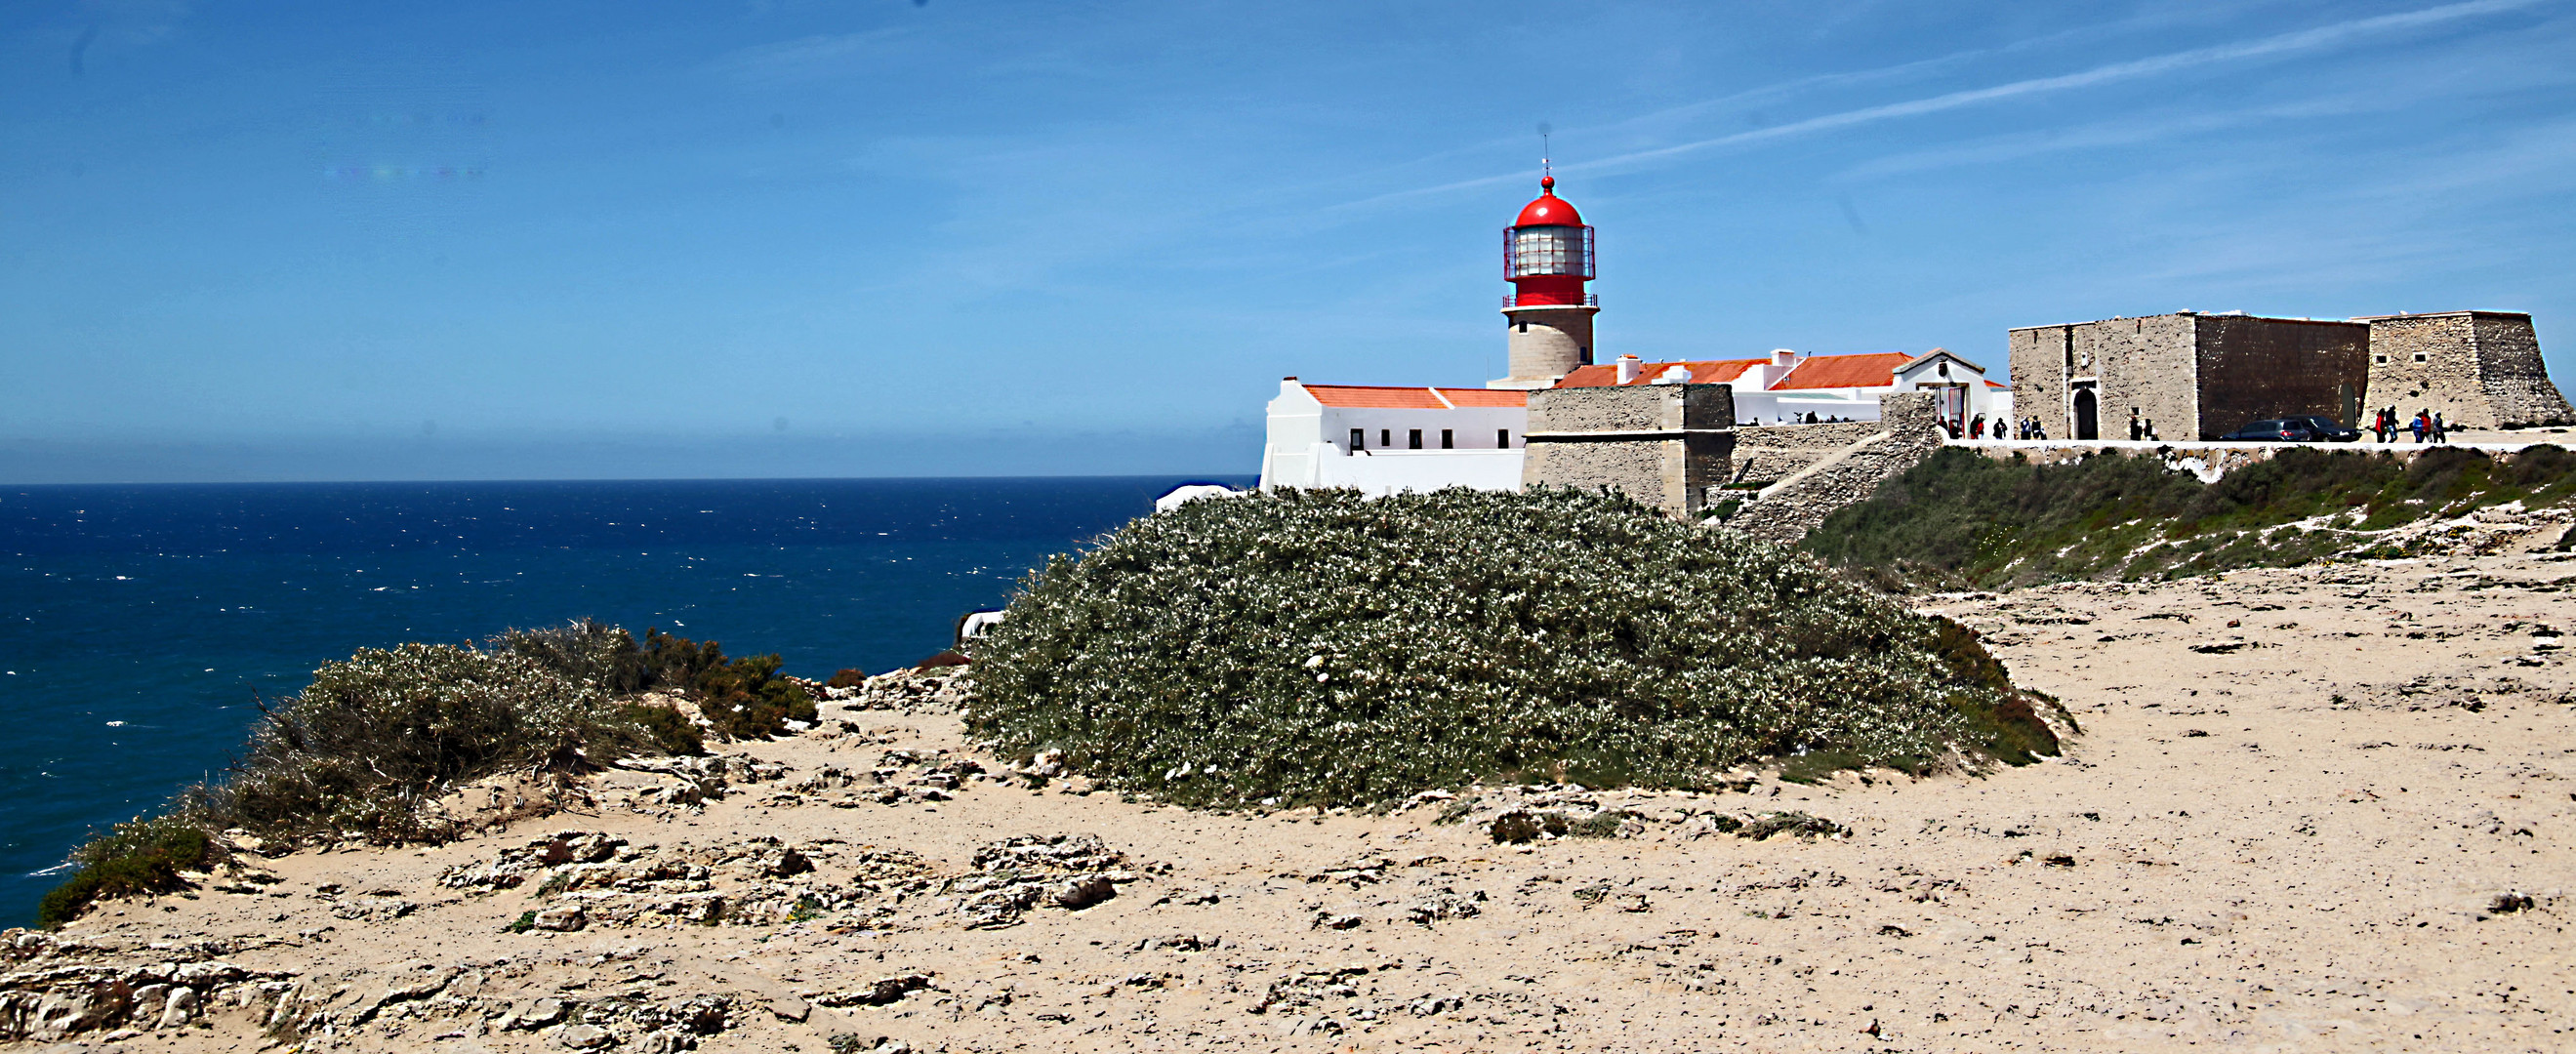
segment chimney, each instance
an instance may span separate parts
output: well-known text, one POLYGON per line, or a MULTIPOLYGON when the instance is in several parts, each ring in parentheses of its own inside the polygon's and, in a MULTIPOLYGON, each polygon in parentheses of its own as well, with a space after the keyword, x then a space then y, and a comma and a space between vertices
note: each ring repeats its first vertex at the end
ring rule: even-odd
POLYGON ((1616 384, 1625 385, 1634 381, 1640 372, 1641 361, 1638 356, 1631 354, 1622 356, 1615 362, 1616 384))
POLYGON ((1778 368, 1787 368, 1794 367, 1799 360, 1799 354, 1792 349, 1774 349, 1771 354, 1771 365, 1778 368))

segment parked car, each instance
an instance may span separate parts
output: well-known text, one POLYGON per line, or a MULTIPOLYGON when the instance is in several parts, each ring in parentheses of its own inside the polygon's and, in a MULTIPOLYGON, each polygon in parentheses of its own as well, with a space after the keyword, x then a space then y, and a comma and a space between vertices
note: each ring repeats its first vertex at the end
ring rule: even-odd
POLYGON ((2357 441, 2362 433, 2328 418, 2313 416, 2301 416, 2289 418, 2258 420, 2219 438, 2224 441, 2283 442, 2344 442, 2357 441))

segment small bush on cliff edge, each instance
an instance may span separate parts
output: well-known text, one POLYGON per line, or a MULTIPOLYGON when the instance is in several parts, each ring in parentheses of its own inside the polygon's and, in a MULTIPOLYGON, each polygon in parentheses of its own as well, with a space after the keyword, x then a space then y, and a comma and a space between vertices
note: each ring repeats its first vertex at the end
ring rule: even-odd
POLYGON ((1554 489, 1512 494, 1455 490, 1369 499, 1348 491, 1289 491, 1193 503, 1128 524, 1080 557, 1059 557, 1024 581, 1005 618, 978 642, 968 728, 1007 752, 1064 749, 1068 765, 1111 786, 1201 806, 1371 804, 1487 778, 1566 779, 1593 785, 1706 786, 1720 770, 1760 758, 1832 752, 1856 764, 2020 763, 2057 746, 1972 637, 1848 583, 1805 556, 1737 534, 1687 527, 1629 500, 1554 489))
POLYGON ((80 867, 71 878, 47 893, 38 906, 38 925, 53 930, 74 919, 96 898, 172 892, 189 888, 179 872, 207 869, 219 860, 219 849, 199 823, 185 816, 164 816, 132 820, 89 842, 72 855, 80 867))

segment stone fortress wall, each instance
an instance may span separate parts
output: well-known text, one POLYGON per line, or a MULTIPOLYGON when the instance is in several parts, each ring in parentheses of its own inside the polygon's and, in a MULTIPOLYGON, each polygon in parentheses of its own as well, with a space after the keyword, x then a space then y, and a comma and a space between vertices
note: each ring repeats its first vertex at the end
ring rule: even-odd
POLYGON ((2263 418, 2316 415, 2357 426, 2373 408, 2395 405, 2403 416, 2430 408, 2461 427, 2484 428, 2571 423, 2576 414, 2548 378, 2528 315, 2493 312, 2390 316, 2343 321, 2184 313, 2015 329, 2007 333, 2017 415, 2037 418, 2053 439, 2082 439, 2074 416, 2087 392, 2096 403, 2097 439, 2125 440, 2132 409, 2168 441, 2212 440, 2263 418))
MULTIPOLYGON (((2370 327, 2362 323, 2265 318, 2239 315, 2191 315, 2195 338, 2198 417, 2194 429, 2164 428, 2159 420, 2159 436, 2170 439, 2216 439, 2257 419, 2290 416, 2324 416, 2349 424, 2360 418, 2364 396, 2370 327)), ((2125 410, 2117 422, 2120 438, 2126 439, 2125 410)))
POLYGON ((1530 396, 1523 469, 1523 484, 1616 490, 1679 517, 1694 517, 1704 506, 1707 492, 1726 481, 1735 442, 1732 386, 1677 384, 1533 390, 1530 396))
POLYGON ((1948 442, 1933 393, 1897 392, 1880 395, 1881 419, 1871 423, 1877 430, 1764 489, 1725 521, 1728 527, 1785 544, 1793 544, 1839 508, 1868 498, 1882 482, 1916 465, 1948 442))
POLYGON ((2134 406, 2163 432, 2177 435, 2198 427, 2199 405, 2197 400, 2192 325, 2183 316, 2157 316, 2080 324, 2023 328, 2008 331, 2009 356, 2016 415, 2039 418, 2051 436, 2075 437, 2073 393, 2087 389, 2095 393, 2100 436, 2124 438, 2129 409, 2134 406))
POLYGON ((2427 409, 2442 414, 2447 425, 2466 428, 2503 428, 2576 423, 2576 412, 2547 376, 2530 315, 2504 312, 2458 312, 2439 314, 2385 316, 2369 319, 2368 407, 2395 406, 2402 418, 2427 409))
POLYGON ((1728 482, 1735 486, 1775 483, 1858 441, 1885 429, 1879 420, 1809 424, 1785 424, 1737 428, 1734 459, 1728 482))

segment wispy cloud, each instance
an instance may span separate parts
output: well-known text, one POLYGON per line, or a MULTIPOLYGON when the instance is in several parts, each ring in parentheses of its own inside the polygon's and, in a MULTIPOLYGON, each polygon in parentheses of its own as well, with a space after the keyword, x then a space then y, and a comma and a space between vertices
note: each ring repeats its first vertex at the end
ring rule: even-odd
POLYGON ((1946 147, 1891 155, 1852 166, 1832 177, 1838 182, 1858 182, 1918 172, 2027 159, 2045 154, 2147 143, 2273 121, 2302 121, 2349 114, 2366 108, 2353 98, 2337 98, 2219 112, 2198 113, 2158 120, 2132 120, 2100 123, 2067 129, 1991 137, 1946 147))
POLYGON ((889 27, 862 32, 813 36, 738 49, 715 58, 708 67, 715 72, 750 82, 775 83, 815 80, 839 75, 866 67, 870 60, 893 53, 910 31, 909 27, 889 27))
MULTIPOLYGON (((1752 146, 1812 134, 1978 106, 1984 104, 2131 81, 2193 68, 2325 49, 2392 32, 2534 7, 2543 0, 2468 0, 2460 3, 2358 19, 2246 41, 2188 50, 2104 65, 2076 72, 1843 111, 1752 130, 1634 152, 1588 162, 1559 166, 1569 172, 1605 173, 1629 171, 1688 155, 1724 148, 1752 146)), ((1380 195, 1346 205, 1354 208, 1393 199, 1446 193, 1526 179, 1525 172, 1512 172, 1380 195)))

